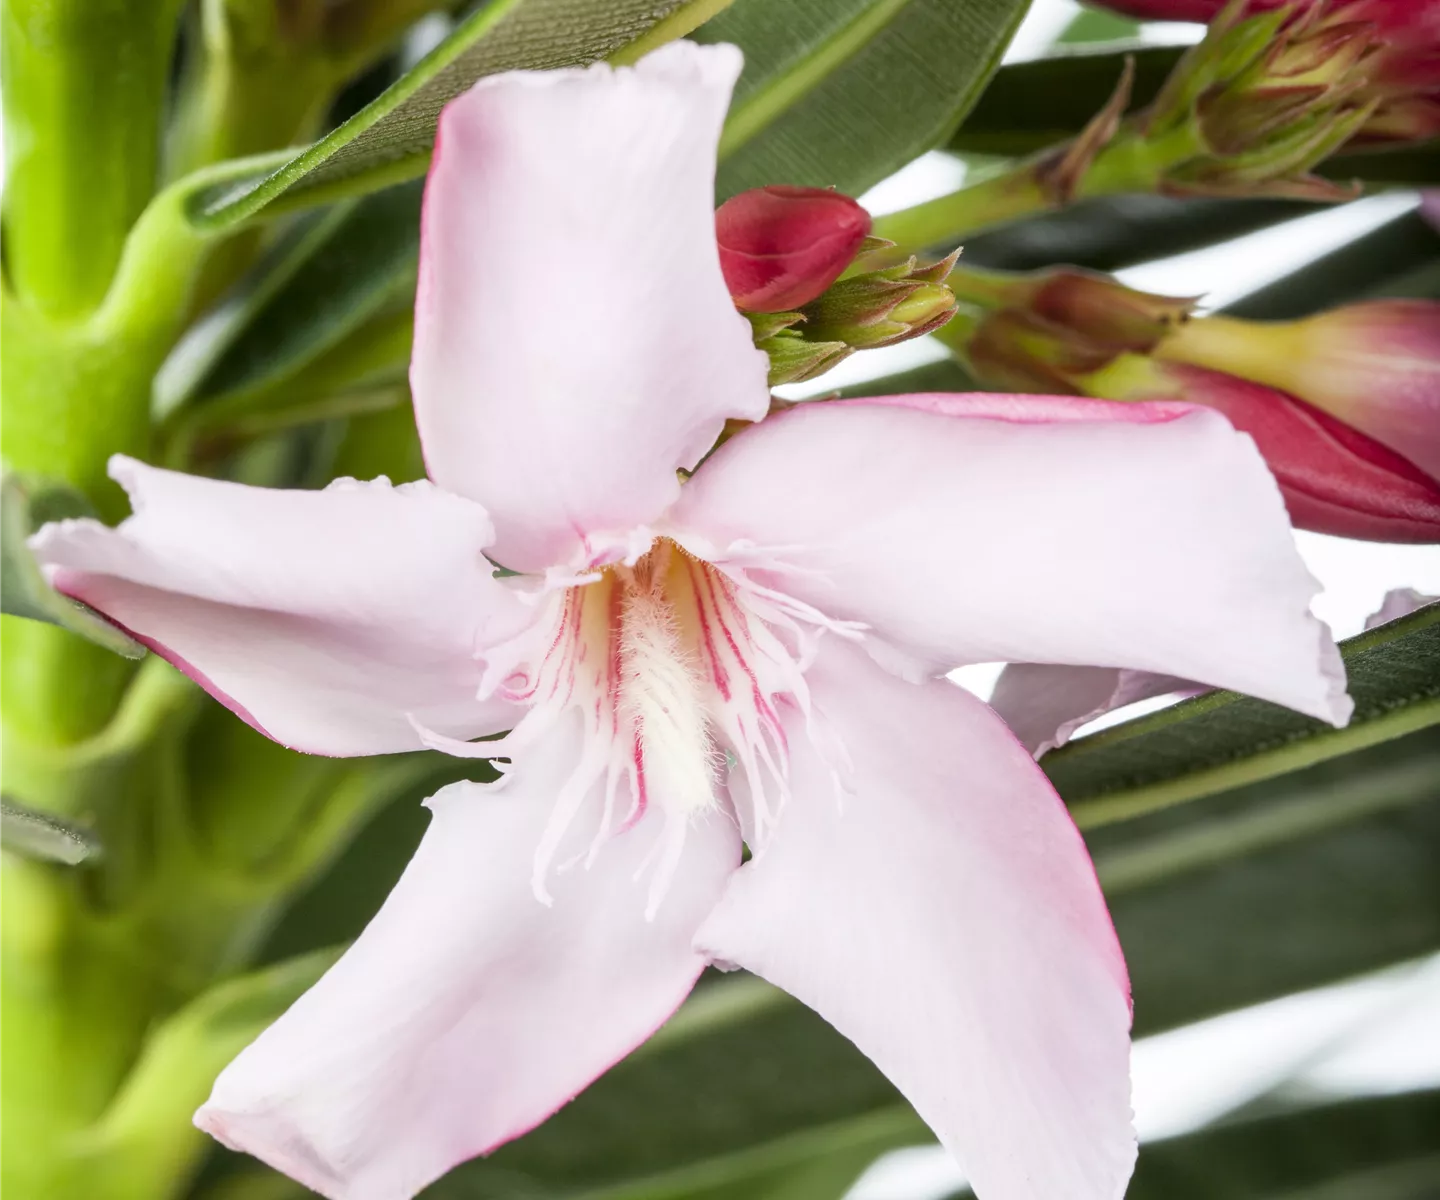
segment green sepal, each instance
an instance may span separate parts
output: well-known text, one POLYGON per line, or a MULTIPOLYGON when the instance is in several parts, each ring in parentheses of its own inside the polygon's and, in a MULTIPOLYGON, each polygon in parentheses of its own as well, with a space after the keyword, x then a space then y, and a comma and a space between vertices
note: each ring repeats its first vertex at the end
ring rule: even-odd
POLYGON ((0 612, 58 625, 126 658, 141 658, 146 652, 145 647, 83 605, 59 594, 48 584, 26 543, 29 536, 45 522, 94 516, 94 510, 82 493, 56 481, 5 471, 0 483, 0 612))

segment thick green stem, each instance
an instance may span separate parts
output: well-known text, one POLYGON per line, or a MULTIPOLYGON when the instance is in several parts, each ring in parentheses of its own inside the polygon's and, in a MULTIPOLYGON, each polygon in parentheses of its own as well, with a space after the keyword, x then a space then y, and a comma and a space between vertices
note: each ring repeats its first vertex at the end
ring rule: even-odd
POLYGON ((923 248, 953 243, 988 227, 1006 223, 1050 209, 1054 204, 1028 167, 1019 167, 913 207, 877 218, 872 229, 875 236, 891 240, 904 247, 923 248))
MULTIPOLYGON (((112 453, 148 456, 151 442, 150 397, 152 377, 176 337, 209 241, 190 226, 184 207, 195 179, 157 195, 133 225, 104 301, 83 324, 55 323, 20 302, 8 289, 0 288, 0 363, 5 401, 0 411, 0 434, 7 463, 14 468, 63 481, 87 493, 103 517, 113 520, 125 513, 124 495, 107 477, 106 466, 112 453)), ((94 733, 111 716, 130 665, 62 630, 4 618, 4 656, 0 664, 0 698, 7 738, 64 745, 94 733)))
POLYGON ((1022 161, 1006 171, 917 206, 875 219, 873 233, 908 248, 950 246, 979 231, 1054 209, 1079 199, 1125 192, 1156 191, 1170 168, 1194 156, 1199 148, 1194 131, 1188 125, 1152 139, 1144 137, 1137 125, 1129 124, 1087 164, 1072 194, 1062 194, 1046 183, 1046 170, 1063 156, 1067 143, 1022 161))
POLYGON ((128 231, 156 188, 162 111, 180 0, 3 0, 1 80, 3 84, 6 164, 4 206, 6 273, 19 299, 57 320, 82 317, 104 298, 128 231))

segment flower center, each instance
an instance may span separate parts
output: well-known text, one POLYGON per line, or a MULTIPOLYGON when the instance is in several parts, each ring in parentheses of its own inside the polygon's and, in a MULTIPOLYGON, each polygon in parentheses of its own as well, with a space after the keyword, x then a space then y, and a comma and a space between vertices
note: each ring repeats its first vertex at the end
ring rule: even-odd
POLYGON ((734 814, 748 838, 762 836, 776 818, 787 792, 788 753, 776 702, 782 695, 804 703, 804 683, 796 659, 769 627, 775 621, 793 624, 764 594, 661 537, 634 563, 608 566, 552 595, 541 618, 517 643, 489 654, 489 688, 531 709, 515 730, 492 749, 504 755, 532 743, 563 714, 577 709, 585 725, 581 759, 562 791, 536 856, 534 884, 538 897, 549 902, 545 881, 561 841, 587 797, 603 794, 599 826, 585 859, 591 860, 610 836, 628 829, 655 804, 663 815, 664 828, 651 882, 650 909, 653 913, 676 866, 688 824, 695 819, 732 819, 723 806, 727 769, 742 770, 749 785, 734 814), (629 800, 621 813, 622 784, 629 800))

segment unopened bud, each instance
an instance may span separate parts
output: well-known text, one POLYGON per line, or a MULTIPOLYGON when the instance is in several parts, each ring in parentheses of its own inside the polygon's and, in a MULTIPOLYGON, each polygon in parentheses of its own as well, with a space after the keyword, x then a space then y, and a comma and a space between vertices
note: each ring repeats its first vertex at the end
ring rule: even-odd
POLYGON ((859 350, 886 346, 931 332, 947 322, 957 309, 954 294, 943 282, 954 265, 955 254, 937 263, 921 265, 912 257, 899 264, 842 280, 802 310, 805 319, 804 334, 809 339, 842 342, 859 350))
POLYGON ((1110 277, 1073 268, 1058 268, 1031 275, 965 271, 956 274, 953 288, 967 303, 984 310, 978 320, 941 335, 970 365, 977 376, 994 386, 1042 391, 1068 390, 1077 378, 1095 372, 1123 352, 1149 352, 1187 320, 1196 302, 1193 298, 1163 296, 1130 289, 1110 277))
POLYGON ((1440 135, 1440 27, 1432 0, 1246 0, 1096 0, 1100 4, 1136 19, 1233 23, 1239 20, 1268 14, 1284 27, 1267 51, 1271 80, 1283 86, 1348 87, 1354 103, 1369 110, 1350 137, 1360 143, 1419 141, 1440 135))
POLYGON ((722 272, 737 307, 747 312, 777 312, 798 309, 822 294, 848 267, 870 231, 870 215, 850 197, 824 189, 772 185, 740 193, 724 203, 716 213, 716 232, 722 272))
POLYGON ((1295 527, 1339 536, 1391 542, 1440 543, 1440 485, 1398 454, 1363 433, 1280 390, 1226 374, 1189 365, 1126 355, 1083 382, 1084 393, 1102 398, 1128 401, 1165 399, 1202 404, 1220 411, 1236 429, 1250 435, 1273 473, 1295 527))
POLYGON ((1327 412, 1404 456, 1431 476, 1440 480, 1440 303, 1427 300, 1380 300, 1345 306, 1292 322, 1254 322, 1224 317, 1209 317, 1192 321, 1163 342, 1156 351, 1161 358, 1233 374, 1287 392, 1327 412))
POLYGON ((1096 347, 1146 352, 1190 317, 1199 297, 1174 297, 1144 292, 1126 286, 1109 276, 1075 268, 1061 267, 1038 273, 1029 300, 1029 310, 1048 321, 1063 326, 1096 347))

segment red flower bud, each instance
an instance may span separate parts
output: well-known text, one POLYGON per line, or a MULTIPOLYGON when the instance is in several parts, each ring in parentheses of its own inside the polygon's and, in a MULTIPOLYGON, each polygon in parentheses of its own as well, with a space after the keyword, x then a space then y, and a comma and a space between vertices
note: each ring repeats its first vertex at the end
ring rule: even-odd
POLYGON ((738 308, 746 311, 777 312, 796 309, 820 296, 847 269, 870 230, 870 216, 854 199, 830 190, 787 186, 770 186, 740 193, 724 203, 716 212, 716 231, 723 276, 738 308))
POLYGON ((1114 382, 1124 381, 1114 398, 1183 400, 1212 407, 1224 414, 1235 428, 1250 435, 1276 479, 1295 527, 1339 536, 1389 542, 1440 543, 1440 484, 1391 450, 1349 426, 1279 390, 1214 371, 1178 363, 1136 360, 1114 382))

